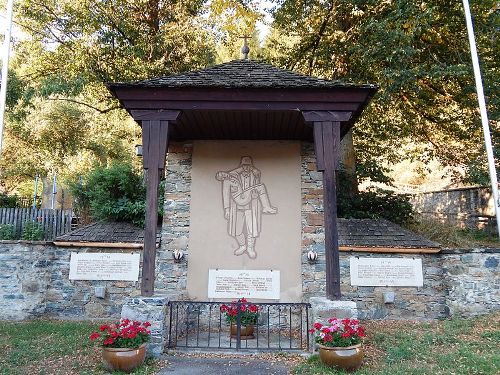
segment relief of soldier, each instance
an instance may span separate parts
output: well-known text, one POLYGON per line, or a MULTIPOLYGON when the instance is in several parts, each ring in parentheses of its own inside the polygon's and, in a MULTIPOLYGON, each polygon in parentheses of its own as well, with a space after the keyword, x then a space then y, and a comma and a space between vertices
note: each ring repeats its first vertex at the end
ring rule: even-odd
POLYGON ((271 205, 266 187, 260 180, 261 176, 260 170, 253 166, 253 162, 251 156, 243 156, 238 167, 229 171, 220 171, 216 173, 216 180, 222 182, 222 196, 223 200, 224 216, 228 223, 228 232, 237 242, 239 247, 233 253, 238 256, 246 253, 250 259, 255 259, 257 255, 255 248, 255 242, 261 231, 262 220, 261 219, 262 214, 276 214, 279 210, 271 205))

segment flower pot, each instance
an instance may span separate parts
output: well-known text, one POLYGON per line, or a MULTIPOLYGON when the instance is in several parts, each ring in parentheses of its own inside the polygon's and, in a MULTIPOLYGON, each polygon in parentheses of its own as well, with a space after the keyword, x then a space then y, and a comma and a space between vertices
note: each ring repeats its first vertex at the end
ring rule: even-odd
POLYGON ((360 368, 363 360, 364 354, 361 344, 359 344, 347 347, 329 347, 318 344, 319 350, 319 356, 321 361, 326 365, 330 367, 334 367, 341 368, 348 371, 354 371, 360 368))
MULTIPOLYGON (((246 325, 248 326, 241 325, 240 335, 240 339, 243 340, 253 339, 255 338, 254 333, 254 325, 246 325)), ((237 339, 237 325, 233 323, 231 323, 231 338, 236 339, 237 339)))
POLYGON ((120 370, 126 372, 130 372, 137 368, 143 363, 145 359, 146 349, 146 344, 142 344, 139 348, 134 349, 130 348, 113 348, 103 347, 103 361, 105 366, 109 371, 120 370))

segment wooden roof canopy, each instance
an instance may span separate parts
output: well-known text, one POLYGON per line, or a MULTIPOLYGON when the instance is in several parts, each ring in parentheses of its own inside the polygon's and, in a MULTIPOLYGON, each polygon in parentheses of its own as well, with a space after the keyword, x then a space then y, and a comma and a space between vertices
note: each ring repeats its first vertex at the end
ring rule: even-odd
POLYGON ((154 292, 158 190, 159 179, 165 166, 165 158, 170 140, 226 139, 231 140, 295 140, 314 141, 317 170, 323 172, 323 187, 326 277, 326 294, 329 299, 340 299, 340 276, 335 177, 335 171, 338 167, 340 140, 350 129, 378 88, 372 85, 352 85, 303 75, 274 67, 268 64, 245 59, 237 60, 196 71, 130 83, 112 83, 107 85, 109 89, 142 128, 143 152, 143 162, 147 175, 146 219, 145 223, 141 294, 145 296, 152 296, 154 292))
POLYGON ((320 111, 335 111, 341 124, 341 137, 348 131, 378 88, 373 85, 352 85, 303 75, 274 67, 268 64, 251 60, 235 60, 201 70, 129 83, 112 83, 107 86, 126 110, 135 118, 134 111, 145 110, 181 111, 176 121, 171 124, 169 132, 169 140, 220 139, 302 140, 313 141, 312 126, 304 119, 303 112, 320 111))

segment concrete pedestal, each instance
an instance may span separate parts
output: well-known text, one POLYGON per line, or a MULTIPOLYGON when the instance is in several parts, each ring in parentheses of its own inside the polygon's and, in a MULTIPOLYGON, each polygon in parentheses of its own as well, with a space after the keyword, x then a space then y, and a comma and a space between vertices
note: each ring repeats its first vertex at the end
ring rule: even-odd
POLYGON ((164 351, 168 338, 169 321, 168 320, 168 303, 171 299, 171 296, 161 295, 149 297, 135 297, 126 299, 122 308, 121 317, 123 319, 137 320, 143 322, 148 320, 151 324, 151 339, 148 344, 147 350, 147 354, 158 358, 164 351))
POLYGON ((334 301, 330 300, 325 297, 311 297, 309 301, 311 305, 313 323, 318 322, 326 323, 329 318, 334 317, 342 319, 346 318, 353 319, 358 319, 358 312, 356 302, 352 301, 334 301))

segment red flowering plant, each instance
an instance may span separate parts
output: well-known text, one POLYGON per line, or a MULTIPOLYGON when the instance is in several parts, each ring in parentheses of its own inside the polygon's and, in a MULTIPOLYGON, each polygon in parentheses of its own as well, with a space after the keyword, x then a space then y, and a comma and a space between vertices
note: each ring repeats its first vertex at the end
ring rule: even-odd
POLYGON ((318 344, 329 347, 347 347, 359 344, 361 343, 363 337, 365 337, 365 329, 359 325, 359 321, 354 319, 338 319, 333 317, 333 318, 328 319, 328 324, 324 325, 318 322, 314 323, 313 328, 308 331, 312 333, 316 333, 315 340, 318 344))
POLYGON ((109 324, 101 325, 99 331, 101 332, 94 332, 90 335, 89 340, 99 342, 102 346, 112 348, 130 348, 134 349, 138 348, 149 340, 151 332, 148 328, 152 325, 148 322, 133 321, 128 319, 121 319, 118 324, 109 324))
POLYGON ((232 301, 230 305, 222 304, 220 308, 221 313, 223 313, 227 322, 232 324, 237 322, 238 311, 240 312, 241 320, 241 325, 246 326, 250 325, 254 325, 257 323, 258 315, 259 310, 257 305, 249 303, 245 298, 243 298, 236 301, 232 301))

